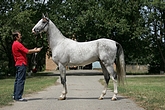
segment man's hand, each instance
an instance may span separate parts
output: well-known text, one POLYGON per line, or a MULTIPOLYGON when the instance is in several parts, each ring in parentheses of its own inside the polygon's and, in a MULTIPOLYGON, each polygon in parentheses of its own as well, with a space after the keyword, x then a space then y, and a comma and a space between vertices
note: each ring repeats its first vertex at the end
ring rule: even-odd
POLYGON ((42 48, 34 48, 36 52, 40 52, 42 48))

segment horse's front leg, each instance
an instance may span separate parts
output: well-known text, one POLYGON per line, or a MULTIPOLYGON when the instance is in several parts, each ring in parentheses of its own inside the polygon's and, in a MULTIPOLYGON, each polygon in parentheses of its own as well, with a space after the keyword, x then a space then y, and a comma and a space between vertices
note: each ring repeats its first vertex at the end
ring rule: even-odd
POLYGON ((60 63, 59 65, 59 69, 60 73, 61 83, 63 86, 63 90, 59 98, 59 100, 65 100, 66 98, 67 91, 66 78, 66 67, 64 66, 60 63))

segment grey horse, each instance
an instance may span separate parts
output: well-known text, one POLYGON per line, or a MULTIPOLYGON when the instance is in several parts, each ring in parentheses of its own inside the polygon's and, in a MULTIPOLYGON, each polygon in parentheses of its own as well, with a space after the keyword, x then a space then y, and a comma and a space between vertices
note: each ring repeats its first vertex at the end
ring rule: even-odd
POLYGON ((104 38, 88 42, 78 42, 65 37, 59 30, 51 20, 43 14, 43 16, 41 20, 39 20, 37 24, 33 27, 32 32, 36 34, 39 33, 46 32, 48 35, 48 42, 50 46, 52 53, 52 58, 55 64, 57 64, 59 68, 61 81, 64 90, 62 92, 59 98, 61 100, 65 100, 66 98, 67 91, 66 78, 66 66, 77 66, 89 64, 96 61, 99 61, 102 68, 103 73, 105 81, 106 82, 103 90, 99 98, 100 100, 103 99, 105 94, 106 94, 107 88, 110 78, 113 80, 114 90, 114 95, 112 96, 112 100, 116 100, 118 91, 117 88, 117 80, 120 84, 120 82, 124 83, 125 73, 125 65, 124 54, 123 49, 121 45, 115 41, 108 39, 104 38), (116 72, 115 72, 113 67, 114 61, 116 64, 116 72))

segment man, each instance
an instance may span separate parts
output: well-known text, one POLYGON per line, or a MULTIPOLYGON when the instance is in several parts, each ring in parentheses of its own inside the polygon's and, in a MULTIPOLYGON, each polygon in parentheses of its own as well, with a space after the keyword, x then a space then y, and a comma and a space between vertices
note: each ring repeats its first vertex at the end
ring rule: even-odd
POLYGON ((37 52, 41 51, 41 48, 28 49, 25 47, 24 46, 21 42, 21 37, 22 39, 21 33, 18 31, 16 31, 12 33, 14 41, 12 45, 12 51, 15 63, 16 71, 16 76, 14 86, 14 92, 13 96, 14 100, 19 101, 27 101, 26 99, 22 98, 23 93, 24 89, 24 87, 26 76, 26 70, 27 62, 27 58, 26 54, 36 53, 37 52))

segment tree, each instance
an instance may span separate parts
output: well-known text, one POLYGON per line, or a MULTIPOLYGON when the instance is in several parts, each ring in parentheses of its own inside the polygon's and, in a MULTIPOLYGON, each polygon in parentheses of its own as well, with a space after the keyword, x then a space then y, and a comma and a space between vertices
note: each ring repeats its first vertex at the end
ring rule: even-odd
POLYGON ((165 33, 164 35, 165 27, 165 5, 164 7, 165 2, 162 0, 153 0, 155 1, 148 2, 147 7, 147 16, 148 14, 147 19, 148 17, 147 22, 147 24, 146 22, 148 28, 150 29, 150 34, 149 32, 148 36, 150 39, 150 47, 152 55, 152 60, 151 64, 158 65, 160 65, 161 68, 160 68, 163 72, 165 69, 165 48, 164 50, 165 43, 164 38, 165 40, 165 33))
MULTIPOLYGON (((13 75, 14 73, 14 63, 12 53, 11 51, 12 39, 11 35, 13 31, 18 30, 22 33, 23 38, 22 39, 24 45, 29 48, 34 48, 36 45, 35 37, 34 36, 31 32, 31 30, 34 25, 34 21, 31 21, 35 18, 36 20, 36 15, 35 17, 36 11, 32 10, 34 9, 32 4, 36 4, 34 2, 28 1, 24 2, 19 1, 15 1, 11 0, 13 1, 6 1, 0 2, 1 9, 0 14, 1 12, 0 19, 1 19, 0 22, 1 25, 0 30, 0 53, 2 54, 0 62, 1 62, 0 66, 2 70, 0 71, 5 71, 6 75, 10 74, 13 75)), ((43 58, 42 56, 42 59, 39 65, 44 65, 45 55, 45 53, 43 58)), ((29 63, 29 70, 31 67, 31 55, 28 55, 29 63)), ((42 55, 44 54, 47 48, 44 48, 42 52, 43 52, 42 55)), ((41 40, 40 42, 42 42, 41 40)))
MULTIPOLYGON (((79 0, 47 0, 49 1, 43 0, 32 1, 30 0, 22 1, 12 0, 9 0, 0 2, 0 25, 1 23, 0 32, 0 54, 2 54, 1 62, 0 66, 7 67, 6 70, 11 70, 13 63, 11 52, 11 48, 12 40, 10 35, 13 30, 20 30, 23 36, 23 41, 25 45, 29 48, 34 48, 36 45, 36 40, 34 40, 34 36, 31 32, 32 27, 36 24, 39 19, 41 19, 41 14, 48 11, 49 18, 53 21, 66 37, 75 39, 78 41, 87 41, 94 40, 100 38, 107 38, 112 39, 118 42, 123 46, 125 54, 126 64, 130 63, 151 64, 161 64, 162 70, 163 70, 165 62, 164 53, 165 55, 164 46, 164 30, 165 24, 164 20, 165 16, 165 6, 163 0, 146 1, 140 0, 89 0, 85 1, 79 0)), ((48 48, 47 39, 43 36, 44 42, 40 39, 37 46, 44 45, 44 49, 41 51, 40 56, 41 61, 39 65, 44 65, 45 54, 48 48)), ((30 61, 31 57, 32 56, 28 56, 30 61)))

